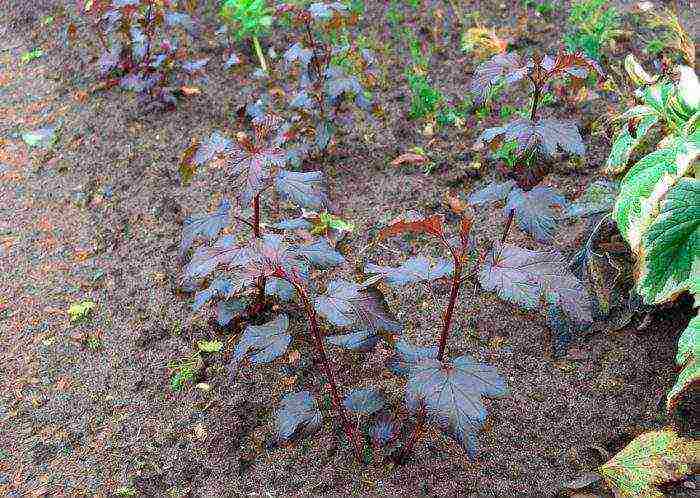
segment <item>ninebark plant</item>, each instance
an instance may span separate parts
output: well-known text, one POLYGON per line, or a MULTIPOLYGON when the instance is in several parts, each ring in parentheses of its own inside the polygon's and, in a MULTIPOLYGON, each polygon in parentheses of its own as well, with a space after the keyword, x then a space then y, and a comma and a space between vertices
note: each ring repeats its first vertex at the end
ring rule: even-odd
POLYGON ((276 11, 281 15, 289 14, 298 31, 298 39, 284 52, 284 59, 287 69, 293 64, 298 65, 298 91, 289 101, 290 108, 298 113, 299 121, 298 129, 313 130, 313 141, 309 141, 306 149, 320 153, 326 149, 339 122, 348 116, 343 113, 343 103, 350 100, 361 110, 369 112, 373 106, 359 77, 348 69, 349 64, 367 80, 372 79, 371 69, 375 62, 373 54, 369 50, 358 47, 354 40, 350 39, 348 43, 335 43, 341 38, 334 35, 354 23, 355 16, 340 2, 327 3, 314 3, 305 8, 289 4, 281 4, 276 11))
MULTIPOLYGON (((119 86, 123 89, 137 93, 142 105, 149 108, 171 108, 177 103, 177 98, 198 92, 182 84, 182 75, 200 73, 209 59, 189 59, 186 44, 187 38, 198 36, 199 28, 197 21, 188 13, 178 8, 178 2, 167 0, 77 0, 77 8, 79 15, 91 18, 93 30, 103 50, 98 60, 99 74, 105 80, 104 87, 119 86), (178 27, 186 36, 176 33, 178 27)), ((75 26, 69 26, 69 32, 76 32, 75 26)))

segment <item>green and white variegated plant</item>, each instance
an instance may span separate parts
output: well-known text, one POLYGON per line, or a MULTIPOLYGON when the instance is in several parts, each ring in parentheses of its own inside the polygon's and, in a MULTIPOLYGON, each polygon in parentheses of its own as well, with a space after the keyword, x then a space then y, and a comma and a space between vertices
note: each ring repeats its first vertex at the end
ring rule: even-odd
MULTIPOLYGON (((609 173, 623 173, 634 149, 649 135, 652 128, 660 128, 663 135, 655 150, 640 158, 623 177, 613 213, 620 231, 637 257, 636 288, 646 304, 658 304, 672 301, 684 292, 694 293, 696 306, 700 304, 700 163, 698 159, 700 152, 700 85, 697 74, 690 67, 680 66, 675 70, 679 78, 677 83, 663 78, 655 79, 646 74, 634 60, 628 58, 626 66, 633 80, 643 85, 636 91, 636 96, 641 103, 618 117, 624 123, 614 142, 607 166, 609 173)), ((667 405, 670 412, 674 412, 684 395, 700 386, 700 318, 695 316, 681 336, 676 360, 681 370, 676 384, 668 394, 667 405)))

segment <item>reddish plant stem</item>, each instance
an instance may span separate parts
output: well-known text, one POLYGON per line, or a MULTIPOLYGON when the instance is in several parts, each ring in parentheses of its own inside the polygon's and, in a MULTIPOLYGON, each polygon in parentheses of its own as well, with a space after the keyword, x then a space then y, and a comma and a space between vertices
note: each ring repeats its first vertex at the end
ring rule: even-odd
POLYGON ((455 254, 453 254, 454 264, 454 269, 451 289, 448 307, 445 314, 438 347, 438 353, 437 357, 438 361, 442 361, 452 322, 456 300, 461 286, 462 263, 459 257, 455 254))
POLYGON ((530 117, 530 121, 534 121, 535 119, 539 104, 541 89, 540 85, 539 85, 533 81, 534 88, 533 99, 530 117))
MULTIPOLYGON (((256 238, 261 238, 260 219, 260 194, 256 194, 253 199, 253 214, 252 227, 256 238)), ((258 293, 257 300, 258 304, 262 309, 265 299, 266 278, 264 275, 259 277, 258 282, 258 293)))
POLYGON ((514 217, 515 209, 510 209, 509 213, 503 233, 500 241, 500 245, 504 243, 509 233, 514 217))
POLYGON ((416 424, 411 435, 410 439, 408 440, 395 459, 395 463, 402 464, 410 453, 415 445, 421 434, 425 418, 423 411, 422 410, 418 412, 416 424))
MULTIPOLYGON (((308 20, 305 25, 305 26, 310 45, 314 56, 314 64, 318 79, 315 85, 316 87, 321 89, 323 88, 325 69, 323 71, 317 49, 317 45, 310 26, 310 22, 308 20)), ((325 111, 323 97, 318 90, 315 97, 319 105, 322 120, 325 120, 325 111)), ((326 68, 330 60, 329 56, 326 68)))
POLYGON ((344 430, 348 438, 354 446, 355 450, 355 455, 358 463, 363 464, 363 454, 362 447, 357 436, 355 428, 350 422, 346 414, 340 398, 339 390, 325 350, 323 339, 317 324, 316 313, 304 288, 298 283, 288 280, 296 289, 304 305, 309 321, 311 330, 315 341, 315 345, 320 357, 325 376, 327 377, 331 390, 332 401, 335 408, 340 417, 344 430))

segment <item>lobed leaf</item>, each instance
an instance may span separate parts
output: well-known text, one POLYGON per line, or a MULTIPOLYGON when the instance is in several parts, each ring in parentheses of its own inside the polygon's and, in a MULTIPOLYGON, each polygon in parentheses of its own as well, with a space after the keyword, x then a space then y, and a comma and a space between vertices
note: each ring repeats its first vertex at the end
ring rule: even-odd
POLYGON ((302 438, 311 435, 319 430, 322 422, 321 413, 317 405, 310 392, 305 391, 295 393, 291 393, 284 396, 276 416, 276 436, 279 444, 283 444, 289 441, 302 438))
POLYGON ((368 330, 362 330, 353 333, 326 337, 326 341, 330 344, 338 346, 348 350, 362 352, 368 352, 374 349, 378 343, 380 338, 374 331, 368 330))
POLYGON ((574 318, 582 322, 592 322, 590 298, 582 285, 568 269, 566 259, 556 251, 537 252, 506 244, 502 246, 496 245, 488 255, 479 273, 479 282, 486 291, 496 291, 500 298, 526 309, 536 309, 542 297, 552 294, 556 297, 556 301, 569 318, 574 318))
POLYGON ((445 434, 454 439, 461 445, 470 458, 476 458, 476 434, 483 427, 487 414, 483 401, 484 396, 494 398, 505 396, 508 392, 505 382, 493 366, 477 363, 467 355, 463 355, 450 362, 443 362, 430 358, 419 361, 410 368, 406 390, 406 401, 410 411, 417 412, 422 408, 426 410, 428 418, 436 423, 445 434))
POLYGON ((605 213, 611 212, 616 199, 618 187, 617 183, 604 180, 597 180, 589 185, 584 194, 575 202, 569 205, 565 212, 565 218, 582 218, 605 213))
POLYGON ((395 441, 399 434, 400 426, 396 419, 391 414, 383 413, 372 426, 369 434, 373 445, 380 448, 388 446, 395 441))
POLYGON ((198 236, 202 236, 209 240, 211 240, 218 236, 221 230, 230 224, 230 202, 226 199, 222 199, 216 212, 211 214, 197 215, 193 215, 187 218, 184 223, 182 238, 179 250, 180 257, 184 256, 187 251, 191 246, 194 240, 198 236))
POLYGON ((504 54, 497 54, 477 67, 473 78, 470 84, 470 93, 474 96, 476 104, 480 104, 485 101, 492 87, 504 79, 509 85, 524 78, 531 70, 532 64, 525 60, 519 55, 515 53, 506 53, 504 54))
POLYGON ((358 414, 371 415, 385 407, 386 401, 383 394, 375 388, 371 387, 370 388, 360 389, 356 389, 350 392, 346 397, 343 402, 344 407, 350 411, 358 414))
POLYGON ((427 282, 451 275, 454 270, 454 264, 450 261, 440 258, 434 261, 424 256, 418 256, 409 259, 398 267, 380 266, 370 263, 365 266, 365 273, 382 275, 388 285, 396 287, 419 282, 427 282))
POLYGON ((341 265, 345 262, 345 258, 341 254, 331 247, 324 237, 309 245, 305 245, 295 246, 295 250, 298 255, 304 257, 312 265, 318 268, 325 269, 341 265))
POLYGON ((507 216, 512 209, 515 213, 515 219, 518 225, 522 230, 531 235, 537 240, 543 242, 551 242, 556 226, 557 215, 553 209, 554 206, 566 206, 566 200, 550 187, 540 185, 527 192, 517 187, 511 190, 504 211, 507 216))
POLYGON ((314 305, 317 312, 333 324, 337 326, 354 326, 369 330, 384 330, 390 332, 401 332, 402 326, 390 315, 383 297, 377 289, 366 287, 340 279, 331 281, 328 285, 326 293, 316 298, 314 305))
POLYGON ((193 307, 193 311, 198 311, 205 304, 218 294, 228 298, 240 291, 242 287, 242 283, 222 278, 218 278, 211 283, 208 288, 196 292, 193 307))
POLYGON ((425 359, 432 359, 437 358, 437 347, 422 347, 416 346, 401 337, 396 342, 395 346, 396 350, 393 356, 388 359, 385 366, 394 374, 404 377, 408 376, 409 370, 419 362, 425 359))
POLYGON ((223 265, 228 265, 231 267, 239 267, 248 264, 251 259, 251 255, 248 249, 238 246, 234 237, 230 236, 226 236, 219 239, 215 245, 211 247, 206 246, 198 248, 189 263, 184 269, 185 277, 193 279, 205 277, 213 271, 217 267, 223 265))
POLYGON ((217 302, 216 319, 218 324, 223 327, 227 326, 234 318, 243 316, 248 307, 244 301, 237 299, 228 299, 217 302))
POLYGON ((291 335, 287 332, 289 323, 287 315, 283 314, 260 326, 248 325, 245 329, 234 351, 233 356, 232 363, 239 364, 247 355, 250 362, 256 364, 269 363, 285 353, 292 339, 291 335))
POLYGON ((323 175, 320 171, 306 172, 296 172, 280 170, 275 181, 275 187, 283 199, 293 202, 300 208, 321 209, 327 205, 328 201, 325 191, 323 175))
POLYGON ((516 182, 512 180, 500 183, 496 182, 492 182, 485 187, 479 190, 474 192, 468 197, 467 202, 471 205, 478 205, 490 202, 506 199, 511 190, 516 186, 516 182))
POLYGON ((271 184, 272 166, 282 167, 286 161, 286 153, 282 148, 274 146, 269 148, 257 149, 250 151, 234 145, 227 155, 228 161, 231 171, 237 178, 236 182, 240 188, 239 201, 242 206, 247 206, 251 204, 254 197, 261 192, 271 184))
POLYGON ((508 142, 516 141, 518 153, 522 153, 531 148, 537 148, 540 152, 549 156, 554 156, 559 149, 571 154, 582 156, 585 152, 585 146, 575 123, 569 120, 545 119, 534 121, 524 118, 519 118, 504 126, 486 129, 479 137, 478 141, 492 142, 497 139, 508 142))

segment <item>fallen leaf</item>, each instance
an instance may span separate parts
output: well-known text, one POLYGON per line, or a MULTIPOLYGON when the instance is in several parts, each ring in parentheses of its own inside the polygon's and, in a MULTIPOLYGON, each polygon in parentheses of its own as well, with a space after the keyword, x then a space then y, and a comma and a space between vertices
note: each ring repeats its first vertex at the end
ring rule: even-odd
POLYGON ((183 95, 188 96, 196 96, 201 95, 201 91, 199 88, 195 87, 181 86, 180 91, 183 95))
POLYGON ((406 163, 411 164, 422 164, 428 162, 428 158, 423 155, 409 152, 410 153, 405 153, 399 156, 390 163, 393 166, 399 166, 406 163))

